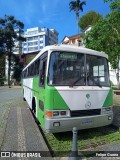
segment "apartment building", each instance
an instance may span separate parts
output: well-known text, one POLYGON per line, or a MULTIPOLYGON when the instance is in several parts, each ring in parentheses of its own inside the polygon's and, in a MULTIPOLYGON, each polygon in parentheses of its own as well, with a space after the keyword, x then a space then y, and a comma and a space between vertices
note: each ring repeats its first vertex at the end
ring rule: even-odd
POLYGON ((23 54, 27 54, 33 52, 41 50, 42 48, 48 45, 58 44, 58 32, 54 29, 50 29, 46 28, 34 27, 36 28, 31 28, 27 29, 27 30, 24 34, 24 38, 26 38, 26 41, 22 43, 22 52, 23 54))

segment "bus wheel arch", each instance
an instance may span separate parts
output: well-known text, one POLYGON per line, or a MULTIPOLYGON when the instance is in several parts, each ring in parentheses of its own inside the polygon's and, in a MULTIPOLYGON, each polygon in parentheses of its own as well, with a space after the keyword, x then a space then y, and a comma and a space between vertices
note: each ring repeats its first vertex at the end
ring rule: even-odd
POLYGON ((32 110, 35 115, 36 112, 36 100, 34 96, 32 99, 32 110))
POLYGON ((32 112, 34 113, 35 117, 35 122, 39 125, 40 124, 38 118, 37 120, 36 112, 37 107, 36 109, 37 106, 35 105, 37 104, 36 99, 34 96, 32 99, 32 112))

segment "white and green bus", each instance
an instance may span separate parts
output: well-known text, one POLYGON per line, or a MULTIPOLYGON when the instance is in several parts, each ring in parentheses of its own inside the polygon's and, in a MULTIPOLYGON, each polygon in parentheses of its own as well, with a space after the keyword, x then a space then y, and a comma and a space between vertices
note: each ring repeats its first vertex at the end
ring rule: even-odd
POLYGON ((23 97, 28 103, 32 111, 34 112, 37 119, 40 123, 42 127, 48 132, 56 132, 71 131, 73 127, 77 127, 79 129, 93 128, 107 125, 111 124, 113 119, 112 104, 112 90, 110 84, 109 75, 108 60, 108 56, 104 53, 82 47, 73 46, 65 45, 60 45, 56 46, 47 46, 43 49, 38 54, 23 70, 23 97))

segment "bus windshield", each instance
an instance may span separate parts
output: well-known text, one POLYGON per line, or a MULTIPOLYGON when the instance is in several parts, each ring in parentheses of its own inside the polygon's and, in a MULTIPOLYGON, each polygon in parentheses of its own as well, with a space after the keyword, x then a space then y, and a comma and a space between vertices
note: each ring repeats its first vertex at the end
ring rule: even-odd
POLYGON ((72 52, 55 51, 51 53, 49 68, 48 73, 48 85, 61 86, 98 86, 100 87, 105 86, 109 86, 109 82, 108 65, 107 59, 103 57, 94 55, 85 54, 72 52))

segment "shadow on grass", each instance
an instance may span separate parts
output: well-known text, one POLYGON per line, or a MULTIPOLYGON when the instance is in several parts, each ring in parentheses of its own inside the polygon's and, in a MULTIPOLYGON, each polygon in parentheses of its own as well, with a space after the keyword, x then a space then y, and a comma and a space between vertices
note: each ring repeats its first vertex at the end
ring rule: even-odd
MULTIPOLYGON (((78 139, 85 140, 89 139, 87 138, 91 138, 91 139, 95 137, 103 136, 104 135, 108 135, 112 133, 114 133, 120 130, 116 127, 112 125, 108 125, 110 126, 106 126, 97 128, 88 129, 80 130, 78 132, 78 139)), ((60 141, 61 139, 62 141, 71 140, 73 135, 72 131, 68 131, 70 132, 66 132, 54 133, 53 136, 56 136, 54 137, 60 141)))
MULTIPOLYGON (((110 125, 108 126, 91 129, 79 130, 78 133, 78 150, 89 150, 90 148, 94 148, 100 145, 107 144, 105 143, 110 143, 112 140, 113 138, 113 141, 116 141, 117 139, 118 138, 114 139, 114 138, 117 132, 118 135, 118 128, 117 128, 112 125, 110 125)), ((54 133, 55 134, 49 133, 44 133, 46 138, 46 139, 51 147, 51 148, 53 152, 53 156, 68 155, 71 153, 72 147, 72 141, 73 135, 72 131, 70 132, 54 133)))

